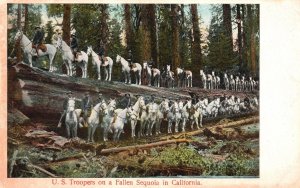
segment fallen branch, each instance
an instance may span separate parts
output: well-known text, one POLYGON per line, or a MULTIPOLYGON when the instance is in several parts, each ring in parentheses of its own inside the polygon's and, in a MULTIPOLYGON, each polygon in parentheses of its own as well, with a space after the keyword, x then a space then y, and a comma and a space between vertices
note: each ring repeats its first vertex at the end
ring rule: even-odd
POLYGON ((148 144, 139 145, 133 146, 120 147, 116 148, 105 149, 101 150, 100 154, 105 154, 116 153, 124 151, 132 150, 137 149, 142 149, 155 147, 165 145, 171 144, 186 143, 190 142, 189 140, 185 139, 172 139, 174 140, 170 140, 164 141, 156 142, 148 144))
POLYGON ((161 138, 160 140, 167 140, 171 138, 178 138, 184 136, 193 136, 197 135, 202 134, 205 128, 217 128, 215 127, 222 128, 226 128, 239 126, 247 124, 254 123, 259 121, 259 117, 258 116, 254 116, 256 117, 253 117, 241 120, 229 122, 223 123, 225 124, 220 124, 209 127, 205 127, 195 131, 187 132, 175 135, 167 136, 161 138))
POLYGON ((54 178, 59 177, 50 172, 38 166, 31 164, 29 164, 28 167, 31 167, 39 171, 45 173, 43 174, 49 175, 49 176, 54 178))

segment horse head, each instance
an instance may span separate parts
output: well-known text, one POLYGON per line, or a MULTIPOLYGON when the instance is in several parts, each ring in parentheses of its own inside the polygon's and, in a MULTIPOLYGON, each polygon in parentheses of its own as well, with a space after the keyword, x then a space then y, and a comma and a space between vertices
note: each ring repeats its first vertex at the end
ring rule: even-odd
POLYGON ((93 50, 92 47, 93 46, 88 46, 87 49, 87 55, 90 56, 91 55, 93 50))
POLYGON ((115 99, 111 99, 110 98, 109 103, 108 107, 109 105, 109 110, 112 111, 114 111, 116 107, 116 100, 115 99))
POLYGON ((148 65, 148 64, 145 60, 143 63, 143 69, 147 69, 148 65))
POLYGON ((167 71, 170 71, 171 70, 170 65, 167 65, 167 71))
POLYGON ((121 56, 119 55, 117 55, 116 59, 116 63, 120 63, 121 61, 121 56))
POLYGON ((138 100, 139 102, 138 103, 141 109, 142 108, 146 105, 145 104, 144 97, 140 97, 138 100))
POLYGON ((23 32, 20 30, 18 30, 14 38, 15 42, 17 42, 21 41, 21 40, 23 36, 23 32))
POLYGON ((74 98, 70 98, 68 101, 68 104, 67 111, 70 112, 75 110, 75 99, 74 98))

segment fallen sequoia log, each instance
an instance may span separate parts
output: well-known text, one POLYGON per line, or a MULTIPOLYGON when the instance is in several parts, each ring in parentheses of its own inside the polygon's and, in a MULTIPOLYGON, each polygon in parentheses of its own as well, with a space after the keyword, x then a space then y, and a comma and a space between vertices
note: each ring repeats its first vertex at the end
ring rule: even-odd
MULTIPOLYGON (((51 119, 57 121, 62 110, 62 105, 63 101, 66 96, 65 94, 68 90, 73 92, 73 96, 80 100, 83 96, 84 92, 89 91, 93 101, 97 98, 97 92, 101 92, 106 99, 113 98, 120 98, 126 93, 131 93, 131 96, 138 95, 150 96, 151 94, 155 95, 155 98, 159 99, 163 96, 175 98, 179 96, 184 97, 189 96, 188 91, 196 92, 199 95, 212 97, 216 95, 223 95, 225 91, 226 94, 239 96, 240 98, 244 98, 246 96, 253 95, 256 93, 245 93, 239 92, 218 90, 214 91, 209 91, 195 87, 188 90, 181 88, 168 89, 166 88, 157 88, 145 86, 139 86, 126 84, 114 81, 109 82, 90 79, 86 79, 75 77, 69 77, 65 75, 61 75, 42 70, 38 68, 33 68, 24 63, 19 63, 12 66, 8 66, 8 82, 9 104, 11 103, 22 112, 30 118, 36 117, 50 121, 51 119)), ((133 96, 132 101, 136 100, 133 96)))

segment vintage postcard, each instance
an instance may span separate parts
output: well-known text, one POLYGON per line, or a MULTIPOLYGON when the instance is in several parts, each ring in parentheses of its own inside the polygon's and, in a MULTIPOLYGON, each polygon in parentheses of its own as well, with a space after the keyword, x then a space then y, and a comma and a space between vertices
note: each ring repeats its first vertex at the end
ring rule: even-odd
MULTIPOLYGON (((1 109, 3 142, 1 178, 3 187, 97 187, 101 186, 112 187, 122 186, 147 187, 236 187, 265 185, 292 186, 297 185, 297 164, 298 154, 297 125, 277 125, 286 112, 279 99, 285 99, 279 85, 286 89, 294 82, 300 84, 296 69, 283 69, 275 56, 288 51, 278 44, 282 50, 278 51, 269 35, 277 29, 281 31, 285 18, 276 19, 282 25, 272 26, 276 22, 272 16, 278 7, 292 8, 291 13, 284 16, 291 19, 297 14, 289 1, 275 2, 215 2, 164 2, 147 4, 151 2, 65 2, 26 2, 12 1, 1 4, 1 16, 2 32, 1 65, 2 103, 7 108, 1 109), (283 79, 288 72, 292 82, 272 78, 277 75, 283 79), (271 179, 283 174, 287 177, 282 180, 271 179), (285 164, 291 165, 291 169, 287 171, 285 164), (291 160, 284 164, 284 157, 291 160), (268 55, 274 49, 277 54, 268 55), (277 143, 281 139, 292 139, 277 143), (295 154, 286 154, 292 150, 295 154)), ((299 122, 291 116, 297 111, 297 89, 290 94, 291 110, 286 121, 299 122)), ((277 37, 290 37, 294 30, 277 37)), ((294 66, 292 61, 285 64, 294 66)))

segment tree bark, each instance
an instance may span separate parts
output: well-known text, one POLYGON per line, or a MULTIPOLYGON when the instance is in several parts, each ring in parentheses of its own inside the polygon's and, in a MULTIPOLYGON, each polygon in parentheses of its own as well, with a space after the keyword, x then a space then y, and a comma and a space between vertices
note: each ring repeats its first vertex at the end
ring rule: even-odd
POLYGON ((157 46, 157 42, 156 29, 157 31, 156 24, 156 17, 155 13, 156 5, 154 4, 149 4, 148 7, 148 22, 150 34, 151 50, 151 56, 154 62, 157 63, 158 63, 157 46))
POLYGON ((131 9, 129 4, 124 4, 124 12, 125 24, 126 46, 127 51, 126 55, 128 55, 128 51, 131 50, 132 52, 133 42, 132 30, 131 17, 131 9))
POLYGON ((250 66, 252 75, 254 76, 256 71, 256 49, 255 51, 256 45, 256 40, 255 33, 254 20, 253 16, 254 16, 253 12, 252 5, 247 5, 247 13, 249 26, 250 34, 250 66))
POLYGON ((100 40, 102 40, 104 44, 107 44, 109 37, 109 30, 107 22, 108 20, 108 5, 106 4, 102 4, 101 6, 100 4, 101 10, 100 26, 101 24, 100 33, 100 40))
POLYGON ((70 40, 71 34, 70 36, 71 28, 70 22, 71 20, 71 4, 65 4, 63 5, 64 9, 63 20, 62 24, 63 26, 62 25, 63 35, 63 39, 68 45, 70 44, 70 40))
POLYGON ((239 60, 240 68, 242 65, 242 36, 241 23, 241 19, 240 4, 235 5, 237 6, 237 15, 236 20, 237 18, 238 34, 238 46, 239 60))
POLYGON ((24 29, 23 30, 25 31, 23 31, 25 35, 27 35, 28 25, 28 20, 29 22, 28 17, 28 4, 24 4, 24 20, 25 18, 24 23, 24 29))
POLYGON ((180 67, 179 56, 179 34, 178 17, 178 5, 176 4, 172 4, 171 7, 172 25, 172 60, 172 71, 175 72, 176 68, 179 67, 180 67))
POLYGON ((201 35, 200 37, 199 19, 198 15, 197 6, 196 4, 192 4, 191 7, 192 22, 193 28, 192 39, 192 61, 193 67, 198 70, 202 69, 201 52, 201 48, 200 43, 201 43, 200 39, 201 35))
POLYGON ((231 14, 231 9, 230 4, 225 4, 221 5, 223 6, 223 22, 225 29, 226 33, 224 34, 230 39, 231 43, 230 48, 230 50, 233 54, 233 42, 232 31, 231 14))

